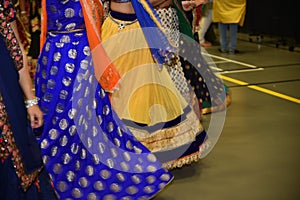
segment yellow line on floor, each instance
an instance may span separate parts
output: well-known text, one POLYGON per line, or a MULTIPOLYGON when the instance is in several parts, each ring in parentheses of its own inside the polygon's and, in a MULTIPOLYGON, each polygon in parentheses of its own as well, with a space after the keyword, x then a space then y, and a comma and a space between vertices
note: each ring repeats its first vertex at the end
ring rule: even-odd
POLYGON ((239 85, 249 85, 249 83, 245 82, 235 79, 222 75, 219 75, 222 79, 230 82, 235 83, 239 85))
POLYGON ((235 79, 222 75, 219 75, 222 79, 239 85, 246 86, 249 88, 262 92, 267 94, 281 98, 292 102, 300 104, 300 99, 295 98, 290 96, 273 91, 268 89, 253 85, 249 85, 249 83, 235 79))

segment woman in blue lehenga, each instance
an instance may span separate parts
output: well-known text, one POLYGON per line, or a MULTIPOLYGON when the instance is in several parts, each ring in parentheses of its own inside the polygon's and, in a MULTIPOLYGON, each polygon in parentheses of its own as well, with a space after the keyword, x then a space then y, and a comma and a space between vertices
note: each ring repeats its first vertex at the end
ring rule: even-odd
MULTIPOLYGON (((38 61, 36 79, 36 88, 37 96, 41 98, 40 105, 45 114, 44 119, 45 123, 40 139, 44 161, 54 183, 54 187, 61 199, 148 199, 154 196, 160 191, 172 180, 173 176, 161 166, 154 155, 134 138, 130 132, 122 124, 111 108, 109 96, 106 91, 113 90, 118 83, 118 74, 113 71, 113 67, 109 66, 99 73, 98 66, 105 58, 103 53, 96 58, 96 53, 102 46, 96 46, 90 33, 90 27, 95 28, 100 21, 95 20, 96 16, 101 16, 102 6, 98 2, 84 0, 80 1, 74 0, 59 1, 55 0, 48 0, 43 2, 43 20, 47 20, 47 37, 45 41, 38 61), (100 73, 102 77, 97 77, 100 73)), ((96 31, 93 36, 98 36, 96 31)))

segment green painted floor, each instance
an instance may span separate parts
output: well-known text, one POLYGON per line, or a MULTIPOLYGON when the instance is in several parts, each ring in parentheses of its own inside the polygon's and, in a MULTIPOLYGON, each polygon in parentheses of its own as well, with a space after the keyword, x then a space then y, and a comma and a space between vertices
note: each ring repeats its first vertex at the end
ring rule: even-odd
MULTIPOLYGON (((300 101, 300 53, 261 44, 252 43, 244 40, 238 40, 238 48, 242 53, 235 55, 220 54, 218 50, 219 46, 213 46, 206 49, 220 68, 221 75, 281 94, 287 95, 287 100, 229 81, 223 81, 231 88, 233 101, 226 113, 226 119, 221 136, 211 152, 199 162, 173 171, 175 178, 172 184, 160 193, 154 200, 265 200, 300 200, 300 103, 289 101, 292 99, 300 101)), ((203 121, 205 125, 209 124, 210 116, 204 116, 203 121)))

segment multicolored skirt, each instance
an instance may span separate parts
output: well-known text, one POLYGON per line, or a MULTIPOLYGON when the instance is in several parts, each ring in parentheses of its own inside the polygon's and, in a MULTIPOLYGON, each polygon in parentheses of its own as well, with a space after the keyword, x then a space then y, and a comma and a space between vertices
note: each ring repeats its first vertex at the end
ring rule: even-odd
MULTIPOLYGON (((219 84, 221 79, 217 77, 211 69, 204 74, 200 74, 201 70, 196 66, 202 66, 202 68, 209 68, 214 63, 207 53, 201 51, 205 51, 205 49, 199 50, 200 47, 197 42, 186 42, 185 36, 179 32, 179 21, 176 9, 171 7, 167 8, 157 9, 157 12, 161 20, 162 24, 165 29, 169 39, 175 46, 179 48, 178 53, 180 57, 180 70, 175 70, 177 71, 176 75, 172 70, 170 74, 175 83, 179 82, 173 77, 179 78, 182 70, 186 81, 179 81, 183 84, 176 84, 182 86, 176 88, 180 88, 182 92, 182 87, 187 80, 188 84, 188 88, 195 92, 196 98, 198 99, 197 103, 201 111, 201 114, 207 114, 211 112, 223 110, 231 103, 231 94, 228 87, 223 84, 219 84), (189 53, 189 59, 186 59, 184 55, 184 51, 189 53), (201 63, 192 63, 188 61, 197 61, 201 61, 201 63), (210 83, 210 87, 206 85, 210 83), (201 59, 199 59, 200 55, 201 52, 201 59), (193 57, 199 57, 197 59, 193 57), (212 88, 210 91, 209 88, 212 88)), ((192 97, 192 102, 196 101, 195 100, 194 96, 190 96, 192 97)), ((193 107, 196 108, 195 104, 193 107)))
POLYGON ((161 162, 169 169, 180 167, 186 164, 199 160, 201 152, 204 148, 207 137, 198 117, 192 108, 178 90, 168 72, 166 66, 161 67, 155 63, 140 26, 134 15, 129 15, 115 12, 111 12, 102 25, 102 34, 103 44, 111 59, 121 75, 121 85, 119 90, 112 94, 112 105, 118 115, 132 132, 136 138, 140 141, 152 152, 156 155, 161 162))

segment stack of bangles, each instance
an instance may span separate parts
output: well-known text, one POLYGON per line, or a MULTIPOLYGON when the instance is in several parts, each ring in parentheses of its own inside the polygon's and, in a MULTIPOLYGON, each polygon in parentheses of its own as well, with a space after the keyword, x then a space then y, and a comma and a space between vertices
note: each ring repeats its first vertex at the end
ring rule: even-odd
POLYGON ((26 108, 29 108, 35 105, 38 105, 39 98, 37 97, 34 98, 36 99, 26 100, 25 102, 26 108))
POLYGON ((21 20, 24 20, 23 23, 26 23, 29 18, 29 13, 28 15, 27 11, 22 11, 21 10, 20 15, 21 20), (25 22, 25 20, 26 20, 26 21, 25 22))
POLYGON ((28 15, 27 11, 21 11, 20 13, 20 17, 23 18, 24 17, 28 17, 28 15))

